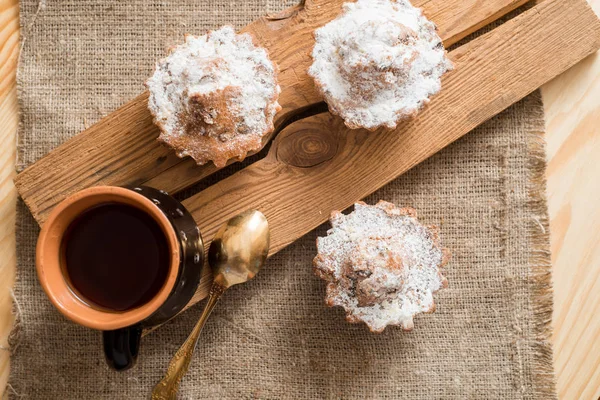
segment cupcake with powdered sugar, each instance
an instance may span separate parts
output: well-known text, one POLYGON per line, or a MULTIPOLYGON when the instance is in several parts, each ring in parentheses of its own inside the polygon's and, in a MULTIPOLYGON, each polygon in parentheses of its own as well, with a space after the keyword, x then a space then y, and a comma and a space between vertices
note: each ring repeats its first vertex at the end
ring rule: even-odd
POLYGON ((381 201, 373 206, 359 202, 352 213, 345 215, 337 211, 332 213, 330 220, 332 227, 326 236, 317 238, 318 253, 313 262, 315 273, 327 282, 326 303, 330 306, 340 306, 345 309, 348 321, 353 323, 364 322, 372 332, 381 332, 389 325, 399 325, 405 330, 413 329, 413 318, 416 314, 433 312, 435 308, 433 293, 447 286, 447 281, 439 269, 449 261, 450 253, 441 247, 437 227, 425 227, 417 219, 415 210, 411 208, 399 208, 389 202, 381 201))
POLYGON ((262 146, 262 137, 274 130, 273 122, 274 116, 281 108, 277 101, 280 91, 277 79, 277 67, 269 58, 266 50, 255 45, 250 34, 236 34, 232 27, 226 26, 198 37, 187 35, 183 44, 173 47, 168 55, 157 63, 154 74, 148 79, 147 84, 150 94, 148 107, 161 131, 158 140, 174 149, 179 157, 191 156, 200 166, 212 160, 217 167, 224 167, 229 159, 243 159, 249 152, 259 150, 262 146))
POLYGON ((395 128, 398 122, 414 117, 422 107, 428 103, 430 98, 441 90, 441 75, 453 68, 434 24, 423 15, 420 9, 413 7, 408 0, 359 0, 354 3, 345 3, 341 15, 315 32, 315 44, 312 54, 313 62, 308 72, 327 103, 331 112, 342 117, 348 127, 373 130, 380 127, 395 128))

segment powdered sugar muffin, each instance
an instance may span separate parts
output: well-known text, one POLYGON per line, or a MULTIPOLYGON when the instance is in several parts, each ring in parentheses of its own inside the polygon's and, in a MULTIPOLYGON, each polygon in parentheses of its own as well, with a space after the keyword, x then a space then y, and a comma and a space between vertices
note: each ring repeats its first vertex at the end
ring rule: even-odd
POLYGON ((313 62, 308 72, 327 103, 331 112, 342 117, 348 127, 373 130, 380 127, 395 128, 399 121, 414 117, 421 108, 429 102, 430 97, 441 90, 441 76, 452 67, 440 38, 437 33, 435 24, 425 18, 420 9, 413 7, 408 0, 359 0, 354 3, 344 3, 342 15, 314 32, 316 41, 312 54, 313 62))
POLYGON ((150 92, 149 107, 155 122, 161 129, 159 140, 176 150, 179 157, 191 156, 200 165, 212 160, 217 167, 224 167, 230 158, 243 159, 248 152, 260 149, 262 137, 273 130, 273 117, 281 108, 277 101, 280 91, 277 79, 277 68, 269 58, 266 50, 255 45, 250 34, 236 34, 232 26, 226 26, 198 37, 186 35, 184 44, 173 47, 168 55, 157 63, 153 76, 148 79, 147 86, 150 92))
POLYGON ((327 287, 326 303, 330 306, 342 306, 346 312, 348 321, 353 323, 364 322, 372 332, 381 332, 389 325, 399 325, 405 330, 413 329, 413 316, 419 313, 433 312, 435 308, 433 293, 448 285, 439 268, 449 261, 449 253, 440 246, 437 227, 426 227, 417 220, 415 209, 409 208, 398 208, 389 202, 381 201, 373 206, 359 202, 352 213, 345 215, 337 211, 332 213, 330 220, 332 227, 326 236, 317 238, 318 255, 314 259, 314 272, 328 282, 327 287))

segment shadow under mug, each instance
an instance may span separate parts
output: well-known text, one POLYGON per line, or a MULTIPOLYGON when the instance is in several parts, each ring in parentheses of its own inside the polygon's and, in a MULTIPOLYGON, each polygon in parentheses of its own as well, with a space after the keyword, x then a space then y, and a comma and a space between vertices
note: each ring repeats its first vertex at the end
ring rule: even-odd
POLYGON ((41 229, 36 248, 36 264, 39 281, 54 306, 69 319, 84 326, 103 331, 103 345, 107 363, 116 370, 126 370, 134 365, 138 354, 143 329, 159 325, 176 315, 190 301, 200 282, 204 256, 203 243, 199 229, 190 213, 176 200, 165 192, 153 188, 141 186, 128 188, 107 186, 100 186, 86 189, 72 195, 55 207, 41 229), (85 211, 106 203, 114 203, 132 206, 152 217, 160 227, 165 236, 170 253, 170 264, 165 281, 154 297, 140 306, 122 311, 107 310, 90 304, 79 297, 71 287, 63 265, 62 242, 71 223, 85 211))

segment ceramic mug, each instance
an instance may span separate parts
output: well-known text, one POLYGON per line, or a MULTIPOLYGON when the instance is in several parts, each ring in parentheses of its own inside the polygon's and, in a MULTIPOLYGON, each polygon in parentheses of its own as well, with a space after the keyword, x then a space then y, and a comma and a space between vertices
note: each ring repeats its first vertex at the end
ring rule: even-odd
POLYGON ((176 200, 165 192, 142 186, 128 188, 122 187, 100 186, 83 190, 69 197, 55 207, 42 227, 37 244, 36 255, 36 264, 39 281, 54 306, 69 319, 84 326, 103 331, 104 351, 107 363, 116 370, 125 370, 134 365, 139 349, 142 330, 163 323, 177 314, 190 301, 200 282, 204 256, 204 250, 200 231, 190 213, 176 200), (66 271, 62 247, 66 232, 73 221, 84 212, 101 205, 115 203, 134 207, 151 217, 158 225, 166 240, 170 254, 170 261, 165 281, 155 295, 148 301, 134 308, 118 311, 98 307, 81 298, 70 284, 66 271))

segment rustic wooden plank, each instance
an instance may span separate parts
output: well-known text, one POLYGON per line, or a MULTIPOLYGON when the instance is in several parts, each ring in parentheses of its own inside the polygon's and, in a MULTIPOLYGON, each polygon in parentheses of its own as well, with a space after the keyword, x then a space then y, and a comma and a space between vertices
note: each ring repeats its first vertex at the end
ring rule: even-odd
POLYGON ((428 16, 431 15, 441 21, 455 21, 455 24, 448 23, 438 27, 440 36, 444 39, 444 43, 448 46, 457 42, 472 33, 496 20, 518 7, 528 2, 530 0, 523 0, 516 2, 506 2, 502 4, 498 2, 482 0, 468 1, 468 7, 458 7, 450 1, 444 2, 427 2, 421 5, 428 16), (469 28, 465 28, 463 20, 470 21, 479 21, 478 23, 472 24, 469 28))
MULTIPOLYGON (((155 141, 158 132, 147 109, 147 93, 144 93, 55 150, 20 174, 15 181, 20 194, 40 224, 53 207, 67 196, 86 187, 97 185, 119 185, 143 183, 172 192, 181 190, 217 170, 212 164, 198 168, 190 159, 180 160, 172 152, 155 141)), ((321 101, 306 71, 310 63, 310 53, 314 43, 312 31, 338 15, 343 0, 308 0, 304 7, 298 7, 287 10, 278 16, 260 19, 247 26, 244 31, 253 33, 261 44, 266 47, 281 69, 280 78, 283 91, 280 100, 284 110, 277 115, 276 126, 280 126, 296 113, 321 101)), ((526 2, 527 0, 416 0, 413 4, 423 7, 426 14, 439 25, 442 37, 447 44, 451 44, 483 25, 526 2)))
MULTIPOLYGON (((268 156, 184 201, 184 205, 192 212, 208 245, 220 225, 229 218, 248 208, 260 209, 268 218, 271 229, 271 255, 327 220, 330 211, 344 209, 356 201, 368 195, 511 105, 600 48, 600 22, 585 0, 546 0, 520 16, 452 52, 450 56, 455 63, 455 70, 444 78, 443 90, 415 120, 398 127, 395 132, 381 131, 370 133, 364 130, 348 130, 338 118, 323 114, 296 122, 282 131, 271 147, 268 156), (310 141, 311 154, 303 154, 302 142, 310 141), (320 156, 315 156, 315 148, 321 148, 320 156)), ((196 302, 206 296, 209 283, 206 279, 191 302, 196 302)))

